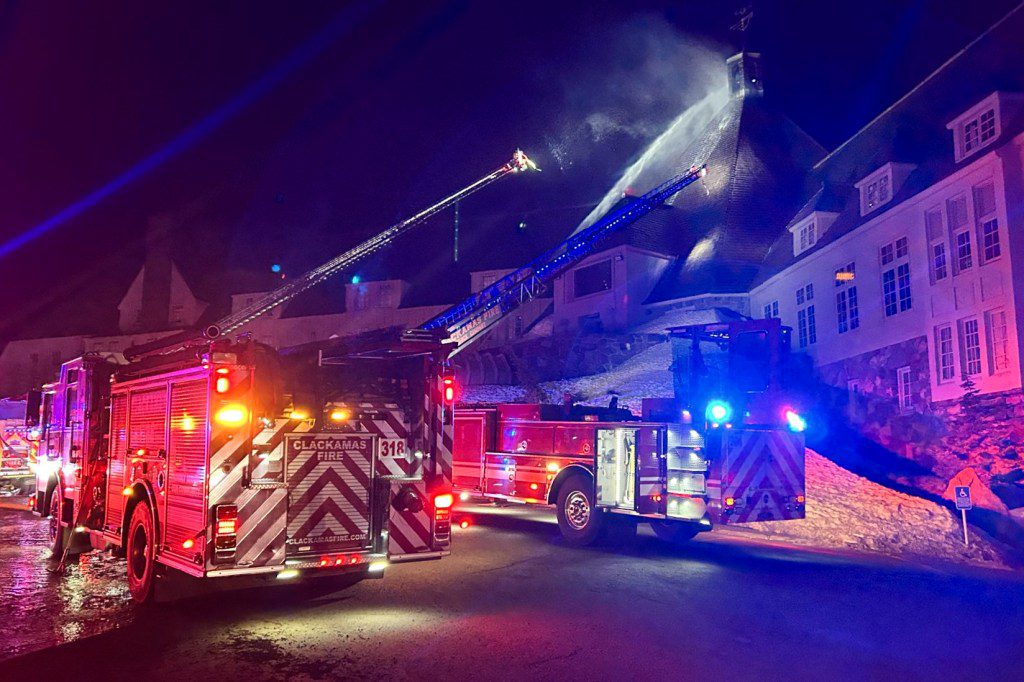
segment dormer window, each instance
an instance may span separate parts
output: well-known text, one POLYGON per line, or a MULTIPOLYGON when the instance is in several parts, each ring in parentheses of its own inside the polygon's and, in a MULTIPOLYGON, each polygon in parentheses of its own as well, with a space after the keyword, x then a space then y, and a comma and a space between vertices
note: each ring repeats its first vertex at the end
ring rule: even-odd
POLYGON ((865 216, 892 200, 893 192, 893 164, 887 164, 855 185, 860 192, 861 216, 865 216))
POLYGON ((813 217, 792 227, 791 231, 793 235, 794 243, 794 256, 799 255, 812 247, 816 244, 818 236, 817 225, 813 217))
POLYGON ((954 132, 954 155, 957 162, 961 161, 972 155, 993 142, 1000 135, 1000 100, 999 93, 994 93, 989 96, 956 119, 948 124, 947 128, 954 132))

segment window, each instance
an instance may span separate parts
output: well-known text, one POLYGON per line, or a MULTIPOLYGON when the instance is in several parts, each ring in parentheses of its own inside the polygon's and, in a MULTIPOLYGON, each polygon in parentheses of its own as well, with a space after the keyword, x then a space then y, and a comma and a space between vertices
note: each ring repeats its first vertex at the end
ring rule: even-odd
POLYGON ((978 239, 981 263, 985 263, 999 257, 1001 253, 1001 249, 996 211, 994 184, 990 182, 974 187, 973 191, 975 218, 978 224, 978 239))
POLYGON ((990 372, 994 374, 1009 369, 1009 345, 1007 333, 1007 320, 1005 310, 1000 309, 986 312, 986 321, 990 372))
POLYGON ((974 318, 959 321, 962 373, 970 376, 981 374, 982 369, 981 360, 980 337, 978 320, 974 318))
POLYGON ((770 319, 779 317, 779 308, 778 301, 776 300, 764 306, 764 319, 770 319))
POLYGON ((883 272, 882 276, 883 292, 883 303, 886 316, 892 316, 898 313, 895 276, 895 270, 891 269, 883 272))
POLYGON ((855 185, 860 190, 861 202, 861 216, 866 215, 892 200, 892 165, 887 165, 855 185))
POLYGON ((797 312, 798 324, 798 338, 800 347, 804 348, 811 344, 816 343, 816 333, 814 305, 805 305, 809 302, 813 300, 814 296, 813 284, 809 284, 797 289, 796 296, 797 305, 807 307, 799 307, 797 312))
POLYGON ((953 337, 951 325, 944 325, 935 328, 935 341, 937 374, 939 378, 939 383, 949 382, 955 378, 955 363, 953 345, 953 337))
POLYGON ((911 409, 913 406, 912 383, 911 378, 911 368, 908 366, 897 369, 897 383, 898 403, 901 410, 911 409))
POLYGON ((957 234, 955 238, 956 244, 956 262, 958 271, 963 271, 972 268, 972 256, 970 238, 970 233, 965 231, 957 234))
POLYGON ((940 242, 932 245, 932 259, 931 264, 932 280, 937 281, 944 279, 947 275, 946 250, 946 246, 944 242, 940 242))
POLYGON ((942 212, 940 208, 934 208, 925 213, 926 236, 929 246, 930 268, 929 272, 931 284, 946 278, 948 274, 946 237, 944 232, 942 220, 942 212))
POLYGON ((948 231, 954 247, 954 275, 971 268, 973 264, 972 246, 968 219, 966 195, 962 194, 946 200, 946 211, 948 231))
POLYGON ((612 259, 607 259, 578 269, 573 273, 574 283, 574 297, 578 298, 610 290, 612 286, 612 259))
POLYGON ((908 241, 906 237, 901 237, 895 241, 895 256, 897 259, 906 257, 908 254, 908 241))
POLYGON ((880 257, 882 265, 886 265, 894 261, 894 248, 892 243, 884 245, 880 248, 880 257))
POLYGON ((797 225, 791 228, 793 234, 794 244, 794 256, 798 255, 816 244, 818 234, 816 227, 816 221, 812 218, 805 222, 797 225))
POLYGON ((981 227, 982 233, 982 253, 985 263, 999 257, 1001 253, 999 239, 998 222, 995 218, 982 223, 981 227))
POLYGON ((886 317, 891 316, 911 309, 912 305, 908 238, 904 236, 884 245, 879 248, 879 258, 883 267, 882 278, 883 307, 886 317))
POLYGON ((852 284, 855 274, 855 263, 851 262, 836 271, 836 287, 841 288, 836 293, 836 307, 838 332, 841 334, 859 327, 859 312, 856 286, 852 284))
POLYGON ((960 161, 992 143, 1000 133, 999 93, 993 93, 968 111, 947 125, 948 129, 952 130, 954 134, 954 155, 956 160, 960 161))
POLYGON ((897 282, 899 305, 900 312, 906 311, 911 309, 912 305, 910 283, 910 276, 909 263, 903 263, 897 266, 897 282))

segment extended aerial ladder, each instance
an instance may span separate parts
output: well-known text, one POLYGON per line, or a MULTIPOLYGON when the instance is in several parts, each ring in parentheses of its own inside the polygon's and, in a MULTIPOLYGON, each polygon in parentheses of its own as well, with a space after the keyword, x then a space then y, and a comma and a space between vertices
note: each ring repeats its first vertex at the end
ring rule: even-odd
POLYGON ((279 306, 386 247, 399 237, 422 223, 430 217, 463 200, 481 189, 506 176, 530 170, 539 170, 535 163, 521 150, 516 150, 511 160, 483 177, 404 220, 396 224, 297 278, 293 279, 245 307, 208 326, 200 333, 189 331, 130 348, 124 352, 129 361, 153 353, 160 353, 195 342, 208 341, 233 332, 279 306))
POLYGON ((418 329, 406 331, 406 337, 413 338, 425 331, 447 330, 451 347, 449 357, 454 356, 484 334, 508 314, 546 291, 551 282, 560 274, 592 253, 604 238, 632 224, 665 202, 681 190, 706 174, 706 165, 694 166, 643 195, 630 201, 529 263, 429 320, 418 329))

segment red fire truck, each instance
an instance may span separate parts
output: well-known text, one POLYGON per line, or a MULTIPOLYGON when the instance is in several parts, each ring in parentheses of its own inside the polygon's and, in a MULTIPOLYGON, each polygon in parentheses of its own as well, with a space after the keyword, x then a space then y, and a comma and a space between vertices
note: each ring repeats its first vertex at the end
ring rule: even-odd
POLYGON ((118 368, 102 358, 80 358, 64 364, 59 381, 49 386, 43 402, 43 446, 48 476, 37 489, 37 508, 49 514, 52 551, 59 557, 75 543, 119 549, 127 555, 130 594, 140 602, 152 597, 155 573, 169 567, 197 577, 226 577, 257 574, 282 580, 313 574, 344 574, 351 579, 378 577, 388 562, 441 557, 450 551, 450 456, 444 435, 451 423, 451 404, 445 402, 440 343, 404 341, 371 353, 341 354, 327 365, 306 361, 283 362, 272 349, 250 342, 214 342, 118 368))
POLYGON ((397 340, 394 335, 344 342, 282 357, 272 349, 247 339, 230 340, 225 335, 381 248, 429 216, 506 175, 536 167, 518 150, 512 161, 470 185, 199 333, 188 333, 126 350, 124 365, 90 355, 63 364, 59 379, 36 397, 42 435, 34 507, 49 518, 53 555, 63 560, 71 550, 111 547, 127 556, 127 582, 135 601, 152 599, 156 574, 170 568, 199 578, 261 576, 284 580, 317 575, 343 575, 347 582, 380 575, 388 562, 438 558, 450 553, 452 378, 447 372, 443 332, 414 331, 397 340))
POLYGON ((789 331, 777 319, 671 328, 676 392, 675 400, 645 400, 640 419, 625 410, 530 404, 468 406, 455 410, 454 485, 462 496, 555 506, 561 534, 572 544, 588 544, 610 530, 618 537, 634 532, 638 521, 648 522, 659 536, 672 541, 684 541, 714 525, 804 518, 805 503, 803 418, 787 400, 784 377, 789 350, 789 331))

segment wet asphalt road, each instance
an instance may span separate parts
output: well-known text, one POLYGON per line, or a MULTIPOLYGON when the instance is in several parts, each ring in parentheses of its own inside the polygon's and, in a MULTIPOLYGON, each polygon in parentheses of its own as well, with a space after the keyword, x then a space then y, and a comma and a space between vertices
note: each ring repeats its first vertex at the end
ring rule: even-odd
POLYGON ((724 534, 673 549, 644 534, 627 550, 567 548, 558 541, 553 527, 510 510, 476 518, 476 525, 457 534, 455 555, 442 561, 389 567, 386 578, 336 592, 325 586, 221 592, 139 610, 132 606, 122 585, 123 565, 107 555, 87 555, 62 579, 45 573, 44 523, 22 512, 0 509, 0 575, 5 589, 0 607, 0 679, 21 679, 44 672, 44 679, 63 679, 80 670, 76 679, 531 679, 875 679, 969 679, 1024 676, 1024 578, 992 572, 959 573, 746 543, 724 534))

